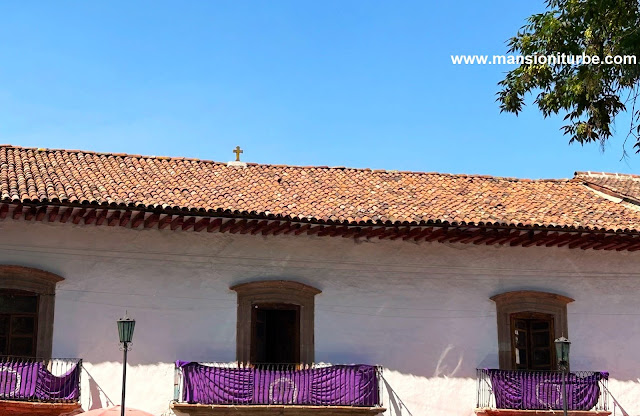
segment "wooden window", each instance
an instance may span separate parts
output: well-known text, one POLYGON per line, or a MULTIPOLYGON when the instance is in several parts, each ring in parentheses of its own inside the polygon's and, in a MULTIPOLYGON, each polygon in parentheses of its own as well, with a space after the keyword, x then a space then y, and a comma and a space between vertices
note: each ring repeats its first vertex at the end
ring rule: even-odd
POLYGON ((65 279, 52 273, 37 269, 27 267, 11 265, 0 265, 0 355, 10 355, 35 357, 47 359, 51 357, 52 348, 55 293, 56 284, 65 279))
POLYGON ((236 360, 243 363, 298 363, 305 364, 314 362, 314 298, 322 291, 307 285, 297 282, 279 281, 261 281, 245 283, 234 286, 230 289, 237 291, 238 301, 236 348, 236 360))
POLYGON ((34 357, 36 353, 37 339, 37 331, 38 295, 33 293, 20 291, 2 290, 0 293, 0 355, 7 355, 25 357, 34 357))
POLYGON ((551 370, 555 369, 554 338, 554 320, 552 315, 537 313, 524 312, 511 315, 511 328, 512 334, 511 345, 513 361, 512 362, 512 368, 516 369, 531 370, 551 370))
POLYGON ((568 337, 567 311, 567 304, 574 301, 570 298, 559 294, 534 291, 515 291, 498 294, 490 298, 496 303, 498 338, 498 355, 500 368, 507 370, 522 368, 535 369, 555 369, 553 340, 563 335, 568 337))
POLYGON ((251 363, 300 363, 300 357, 300 306, 291 304, 256 304, 253 309, 252 320, 251 363))

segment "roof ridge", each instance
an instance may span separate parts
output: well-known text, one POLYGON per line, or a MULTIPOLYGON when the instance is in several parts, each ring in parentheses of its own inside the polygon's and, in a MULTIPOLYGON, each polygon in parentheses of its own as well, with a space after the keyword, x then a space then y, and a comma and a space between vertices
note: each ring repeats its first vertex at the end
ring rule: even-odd
POLYGON ((623 179, 629 178, 636 179, 640 179, 640 175, 636 174, 609 172, 584 171, 583 171, 575 171, 574 174, 574 178, 581 177, 607 177, 623 179))
MULTIPOLYGON (((447 177, 474 178, 515 182, 549 182, 562 183, 571 182, 575 178, 543 178, 537 179, 497 176, 482 174, 452 173, 417 171, 403 171, 392 169, 383 169, 363 168, 339 166, 313 165, 309 166, 247 162, 246 165, 252 167, 256 166, 301 169, 316 169, 358 171, 377 173, 402 174, 423 175, 430 175, 447 177)), ((214 164, 223 165, 227 165, 227 163, 218 161, 180 156, 169 156, 149 155, 109 152, 102 152, 87 150, 75 149, 53 148, 26 147, 7 144, 0 144, 0 148, 8 148, 20 150, 29 150, 41 152, 54 152, 77 153, 88 154, 100 156, 129 157, 143 159, 170 160, 182 160, 214 164)))

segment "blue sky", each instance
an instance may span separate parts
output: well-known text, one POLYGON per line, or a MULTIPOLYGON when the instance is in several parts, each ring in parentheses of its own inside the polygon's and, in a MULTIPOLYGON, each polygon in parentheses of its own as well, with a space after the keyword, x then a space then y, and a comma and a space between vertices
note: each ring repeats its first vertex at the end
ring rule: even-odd
POLYGON ((543 1, 462 1, 458 2, 308 1, 18 1, 1 0, 0 5, 0 142, 25 146, 194 157, 223 161, 232 160, 236 144, 244 149, 243 160, 260 163, 362 167, 539 178, 571 177, 576 169, 637 173, 640 157, 632 152, 627 161, 620 161, 628 117, 617 120, 618 133, 602 153, 598 145, 570 145, 561 132, 562 117, 544 119, 531 105, 519 116, 501 114, 494 97, 506 66, 453 66, 451 54, 506 54, 505 41, 517 31, 528 15, 543 10, 543 1))

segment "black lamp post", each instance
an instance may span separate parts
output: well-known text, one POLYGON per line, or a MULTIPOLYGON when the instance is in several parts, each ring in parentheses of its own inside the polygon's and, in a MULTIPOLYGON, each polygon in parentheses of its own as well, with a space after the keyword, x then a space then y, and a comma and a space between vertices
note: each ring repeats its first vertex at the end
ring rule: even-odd
POLYGON ((135 326, 135 321, 127 316, 125 312, 125 317, 118 320, 117 323, 119 338, 124 355, 123 360, 123 372, 122 391, 121 412, 121 416, 125 416, 125 404, 126 382, 127 353, 130 348, 130 343, 131 343, 135 326))
POLYGON ((567 403, 566 380, 568 375, 569 365, 569 355, 571 342, 563 336, 553 341, 555 342, 557 361, 559 369, 563 372, 562 381, 563 415, 567 416, 568 409, 567 403))

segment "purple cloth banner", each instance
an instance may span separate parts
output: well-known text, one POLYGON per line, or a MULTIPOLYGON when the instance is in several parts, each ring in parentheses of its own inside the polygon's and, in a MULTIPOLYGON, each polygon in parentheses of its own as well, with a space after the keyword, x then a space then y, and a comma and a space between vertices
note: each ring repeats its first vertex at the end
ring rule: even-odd
POLYGON ((370 407, 378 405, 378 381, 375 367, 366 365, 342 365, 311 369, 277 368, 279 366, 250 368, 231 368, 208 366, 196 363, 177 361, 177 366, 183 369, 183 400, 190 403, 211 404, 270 404, 354 406, 365 406, 370 407))
POLYGON ((27 361, 20 362, 0 362, 0 399, 17 400, 34 400, 58 402, 75 401, 79 399, 79 366, 75 365, 64 375, 56 376, 49 372, 43 362, 27 361))
POLYGON ((559 410, 563 409, 562 390, 562 378, 566 377, 567 402, 569 410, 590 410, 597 404, 600 394, 599 380, 608 378, 608 373, 595 372, 581 377, 573 373, 565 375, 559 372, 539 372, 517 371, 487 370, 490 378, 496 401, 496 407, 502 409, 550 410, 559 410))

